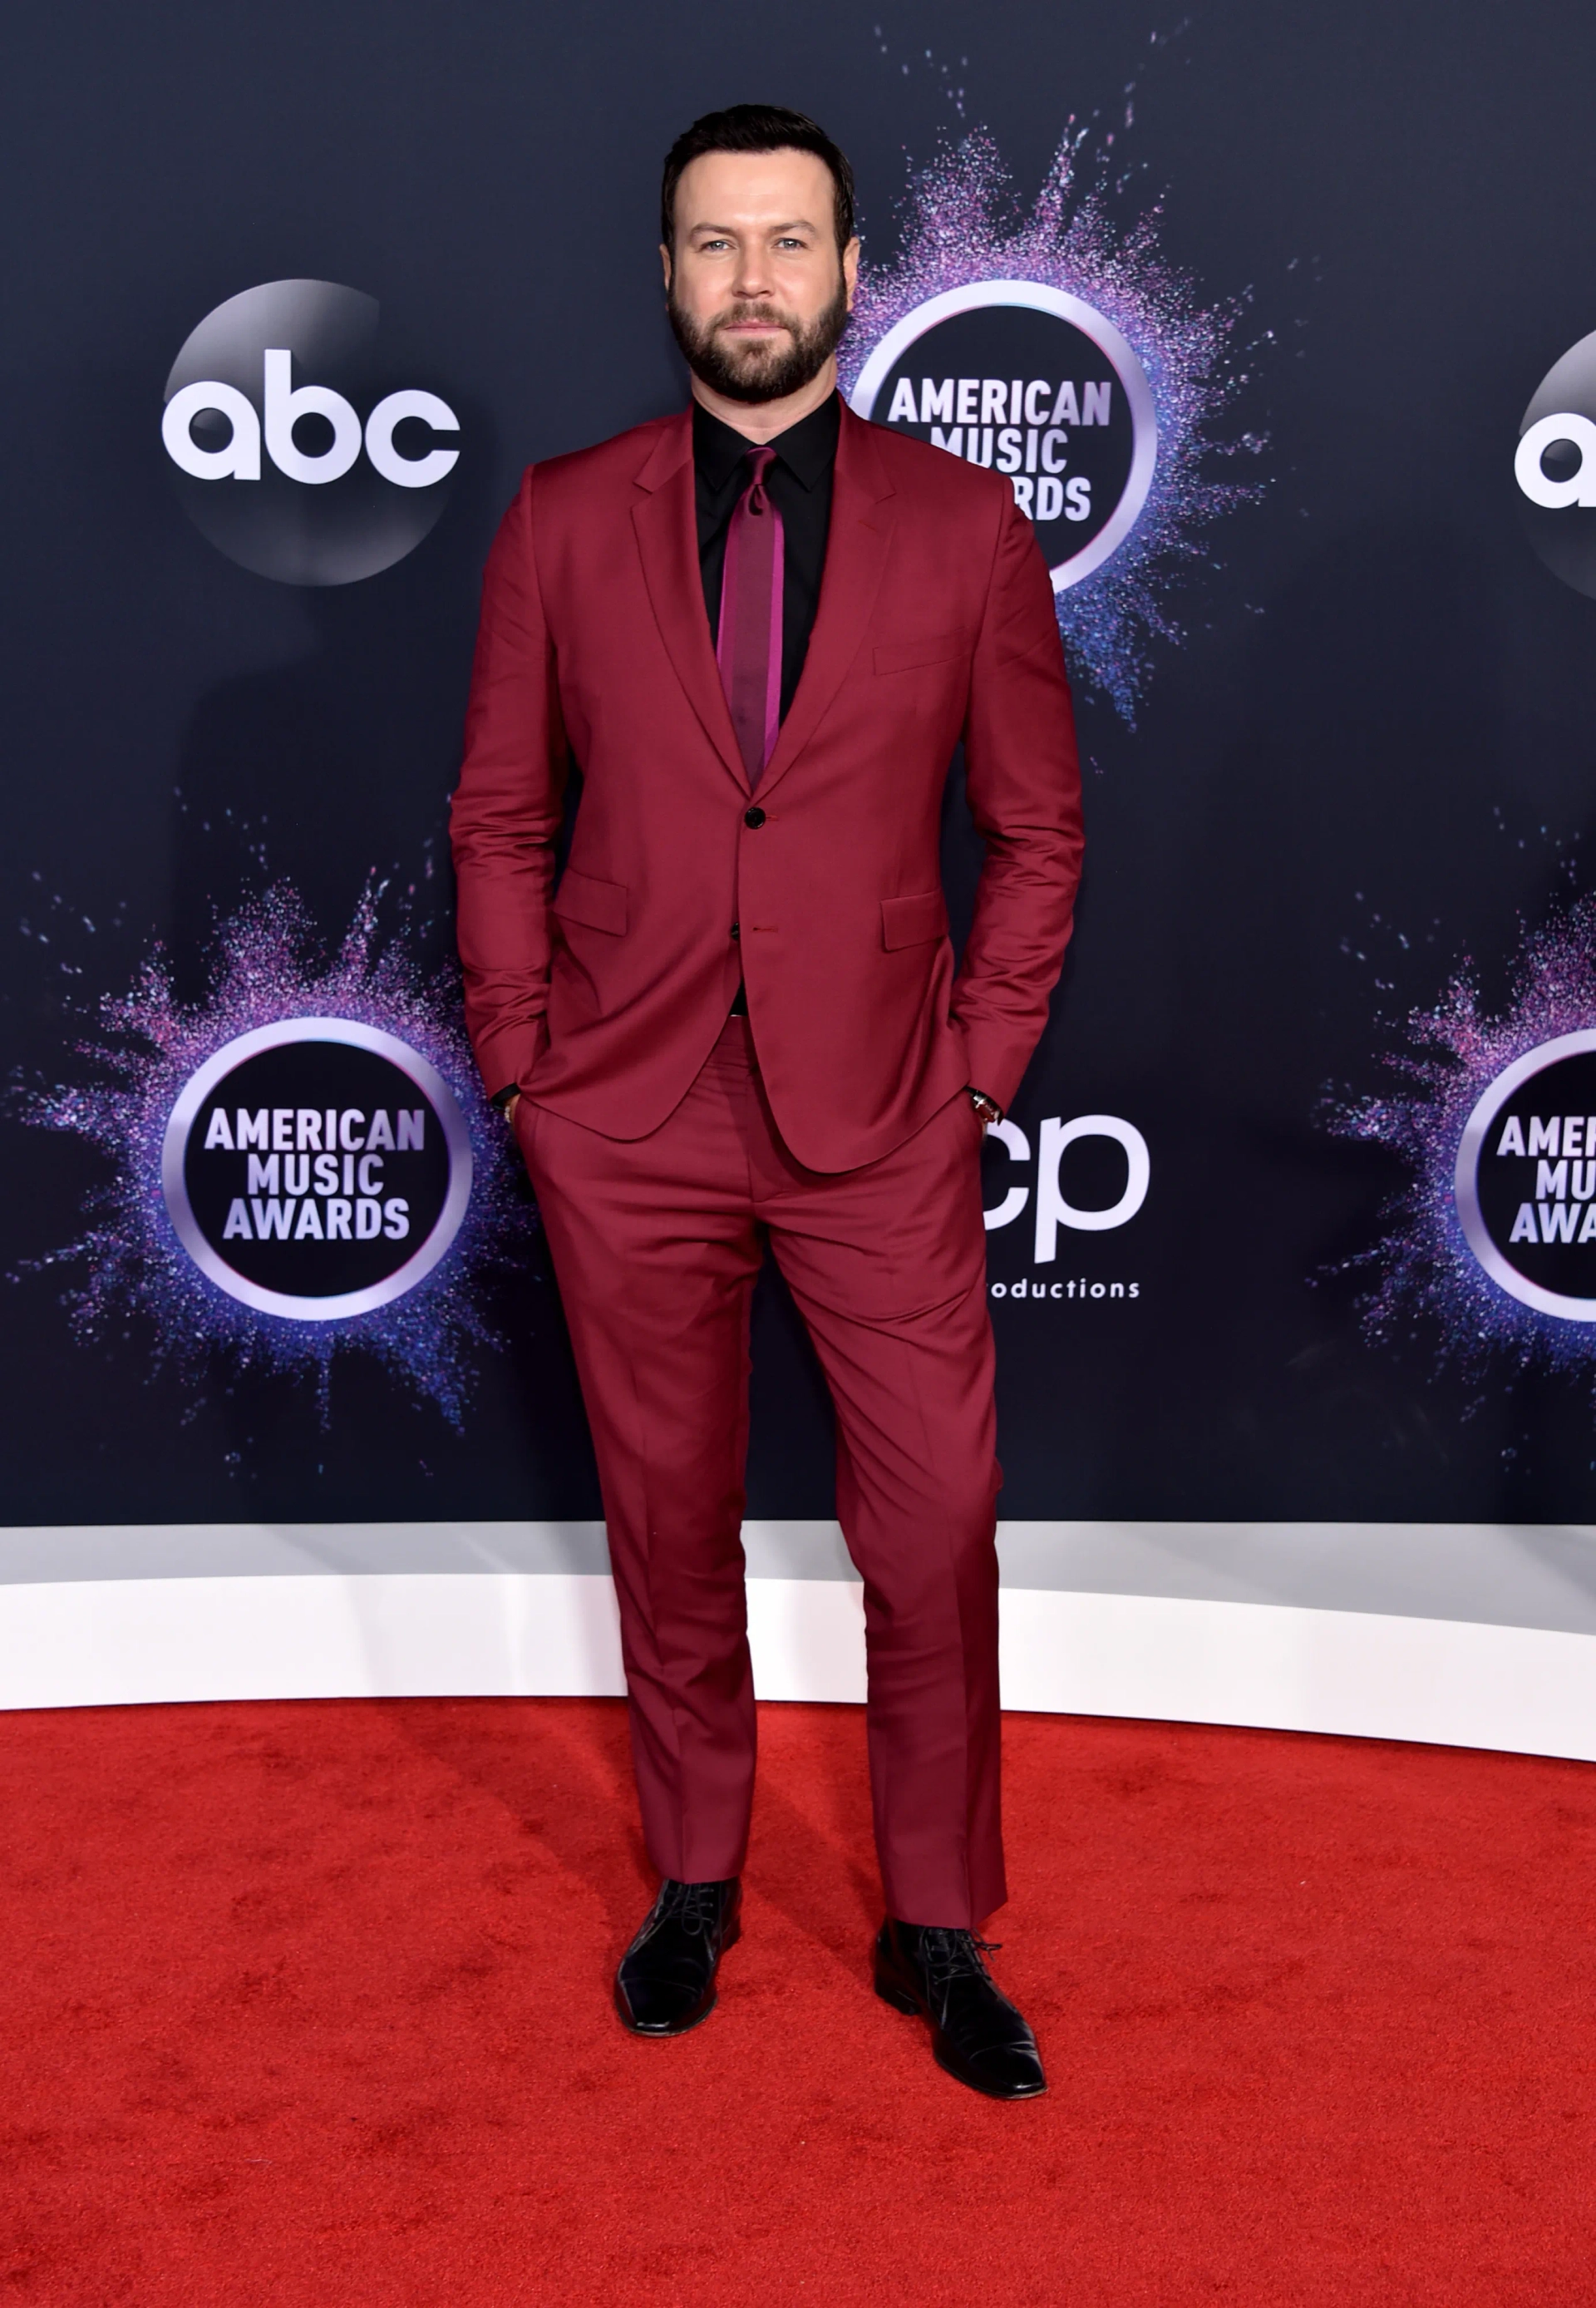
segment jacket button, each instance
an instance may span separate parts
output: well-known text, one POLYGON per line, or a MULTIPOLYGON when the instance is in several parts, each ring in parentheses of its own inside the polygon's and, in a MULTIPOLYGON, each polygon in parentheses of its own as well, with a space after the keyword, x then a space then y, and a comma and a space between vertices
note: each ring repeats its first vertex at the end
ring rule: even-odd
POLYGON ((734 921, 731 926, 730 935, 734 941, 740 939, 740 924, 734 921))
POLYGON ((757 805, 750 808, 744 813, 744 823, 750 830, 757 830, 766 822, 766 813, 757 805))

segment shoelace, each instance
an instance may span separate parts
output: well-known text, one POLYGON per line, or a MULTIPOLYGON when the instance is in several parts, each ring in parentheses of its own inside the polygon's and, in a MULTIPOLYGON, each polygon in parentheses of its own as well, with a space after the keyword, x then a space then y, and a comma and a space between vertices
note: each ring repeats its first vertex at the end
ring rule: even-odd
POLYGON ((663 1884, 655 1906, 654 1919, 656 1923, 674 1921, 688 1933, 700 1933, 707 1936, 720 1922, 723 1886, 718 1883, 687 1883, 669 1880, 663 1884))
POLYGON ((920 1933, 920 1957, 929 1989, 937 1994, 960 1976, 976 1976, 995 1986, 982 1957, 985 1953, 999 1951, 1002 1943, 978 1940, 970 1931, 928 1926, 920 1933))

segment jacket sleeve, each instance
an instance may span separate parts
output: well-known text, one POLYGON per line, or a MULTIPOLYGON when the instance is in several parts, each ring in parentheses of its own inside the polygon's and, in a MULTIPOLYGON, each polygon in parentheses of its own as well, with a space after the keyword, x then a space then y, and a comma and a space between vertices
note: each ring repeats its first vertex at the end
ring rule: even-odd
POLYGON ((971 930, 954 988, 951 1012, 966 1038, 970 1083, 1008 1108, 1040 1037, 1070 934, 1083 848, 1080 779, 1070 697, 1049 573, 1033 530, 1007 488, 988 599, 974 654, 965 735, 967 801, 986 850, 971 930))
POLYGON ((551 945, 549 903, 569 754, 559 705, 555 663, 539 588, 532 526, 533 471, 529 469, 499 530, 487 565, 467 721, 464 764, 451 805, 451 835, 458 887, 458 941, 464 977, 467 1023, 479 1071, 489 1097, 511 1085, 525 1086, 545 1042, 551 945))

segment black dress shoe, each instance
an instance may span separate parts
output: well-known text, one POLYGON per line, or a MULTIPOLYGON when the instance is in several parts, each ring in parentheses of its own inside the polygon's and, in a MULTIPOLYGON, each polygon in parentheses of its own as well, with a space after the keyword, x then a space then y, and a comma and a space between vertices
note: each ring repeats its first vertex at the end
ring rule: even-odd
POLYGON ((683 2033, 708 2017, 716 2002, 716 1972, 722 1954, 740 1938, 740 1881, 688 1883, 666 1879, 650 1913, 622 1959, 615 1978, 614 1997, 618 2014, 628 2029, 642 2035, 665 2037, 683 2033))
POLYGON ((931 2023, 934 2055, 939 2064, 957 2080, 991 2097, 1008 2100, 1037 2096, 1047 2088, 1033 2031, 1018 2011, 997 1988, 982 1959, 991 1944, 976 1940, 969 1930, 911 1925, 888 1918, 884 1924, 875 1947, 875 1985, 878 1995, 904 2013, 922 2012, 931 2023))

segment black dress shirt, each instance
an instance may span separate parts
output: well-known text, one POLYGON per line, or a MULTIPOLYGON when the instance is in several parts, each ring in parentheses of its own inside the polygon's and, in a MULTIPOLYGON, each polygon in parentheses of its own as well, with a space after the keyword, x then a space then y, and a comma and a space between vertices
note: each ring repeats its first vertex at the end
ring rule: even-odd
MULTIPOLYGON (((785 719, 802 674, 819 598, 829 524, 835 459, 840 428, 840 405, 836 394, 768 444, 777 453, 766 473, 766 486, 784 525, 783 646, 780 713, 785 719)), ((748 453, 755 444, 694 402, 693 419, 697 531, 706 606, 712 641, 717 633, 725 546, 732 514, 749 481, 748 453)))

